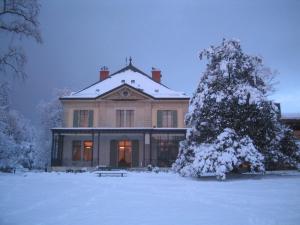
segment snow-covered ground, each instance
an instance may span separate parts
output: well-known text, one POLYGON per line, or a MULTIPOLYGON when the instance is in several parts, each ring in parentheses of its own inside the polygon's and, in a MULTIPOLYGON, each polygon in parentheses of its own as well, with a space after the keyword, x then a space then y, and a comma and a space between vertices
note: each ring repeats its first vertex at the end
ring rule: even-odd
POLYGON ((75 174, 59 173, 29 173, 6 174, 0 172, 0 225, 109 225, 113 224, 144 225, 201 225, 239 225, 258 224, 267 225, 273 224, 284 225, 295 225, 300 224, 300 172, 286 173, 277 173, 265 176, 247 177, 230 179, 224 182, 219 182, 212 179, 204 179, 200 180, 189 178, 184 178, 172 173, 146 173, 130 172, 127 177, 98 177, 92 173, 75 174))

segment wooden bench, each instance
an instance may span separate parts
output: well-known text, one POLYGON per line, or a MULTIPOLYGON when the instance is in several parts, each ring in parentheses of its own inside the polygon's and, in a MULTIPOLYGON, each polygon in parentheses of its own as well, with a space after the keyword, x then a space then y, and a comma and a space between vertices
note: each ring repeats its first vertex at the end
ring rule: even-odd
POLYGON ((95 173, 100 177, 107 176, 115 176, 119 177, 117 176, 123 177, 127 174, 126 172, 112 171, 110 172, 99 172, 95 173))

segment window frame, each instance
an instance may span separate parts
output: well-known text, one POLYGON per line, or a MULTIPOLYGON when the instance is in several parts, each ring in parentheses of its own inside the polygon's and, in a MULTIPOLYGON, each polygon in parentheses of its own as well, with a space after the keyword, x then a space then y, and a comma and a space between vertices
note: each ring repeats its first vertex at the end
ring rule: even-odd
POLYGON ((178 114, 177 110, 157 110, 157 127, 160 128, 177 128, 178 126, 178 114))
POLYGON ((134 127, 134 118, 135 110, 131 109, 117 109, 116 112, 116 127, 134 127))
POLYGON ((78 109, 74 110, 73 111, 73 127, 93 127, 94 121, 94 110, 84 109, 76 110, 78 109))
POLYGON ((82 148, 82 160, 85 161, 92 161, 93 159, 93 144, 94 144, 92 140, 86 140, 82 141, 83 145, 82 143, 83 150, 82 148), (89 146, 85 145, 88 143, 92 144, 89 146))
POLYGON ((81 161, 81 141, 79 140, 73 140, 72 143, 72 161, 81 161), (78 151, 79 153, 79 158, 77 158, 78 156, 78 151), (73 153, 76 151, 76 154, 73 153), (74 148, 77 147, 77 149, 74 148))

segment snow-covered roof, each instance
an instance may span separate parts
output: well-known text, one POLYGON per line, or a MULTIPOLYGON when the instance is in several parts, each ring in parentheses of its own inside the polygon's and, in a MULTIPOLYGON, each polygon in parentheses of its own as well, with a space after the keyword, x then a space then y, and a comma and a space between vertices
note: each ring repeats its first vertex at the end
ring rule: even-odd
POLYGON ((105 94, 109 93, 109 92, 125 85, 127 85, 142 93, 154 98, 163 99, 188 99, 189 97, 185 93, 177 91, 172 90, 164 85, 153 80, 151 77, 135 67, 131 63, 128 66, 111 75, 106 79, 99 81, 84 89, 68 96, 65 96, 61 99, 85 99, 96 98, 105 94))

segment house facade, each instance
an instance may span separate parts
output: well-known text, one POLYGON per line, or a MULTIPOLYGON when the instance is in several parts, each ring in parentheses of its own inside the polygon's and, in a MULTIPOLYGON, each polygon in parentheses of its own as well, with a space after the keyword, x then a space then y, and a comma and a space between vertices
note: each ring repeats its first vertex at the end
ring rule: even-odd
POLYGON ((169 167, 177 158, 179 142, 185 138, 186 129, 184 123, 184 118, 188 109, 189 97, 184 93, 172 90, 161 83, 161 72, 153 68, 150 76, 134 66, 130 60, 129 64, 120 70, 111 74, 107 68, 103 67, 100 72, 99 81, 78 92, 60 98, 64 111, 64 126, 52 129, 52 143, 51 166, 80 167, 106 166, 113 167, 143 167, 149 165, 164 167, 169 167))

